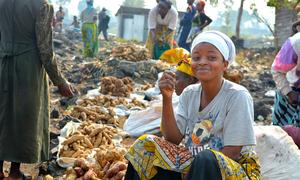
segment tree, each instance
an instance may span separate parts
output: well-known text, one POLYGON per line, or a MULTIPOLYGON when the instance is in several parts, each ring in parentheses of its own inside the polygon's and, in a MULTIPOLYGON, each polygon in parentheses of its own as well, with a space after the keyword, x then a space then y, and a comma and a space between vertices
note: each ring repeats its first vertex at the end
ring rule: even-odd
POLYGON ((283 7, 287 7, 291 9, 295 9, 296 7, 300 2, 300 0, 268 0, 267 5, 269 6, 278 8, 283 7))
POLYGON ((241 0, 241 3, 239 8, 237 20, 236 29, 236 35, 237 39, 240 39, 240 27, 243 11, 244 1, 246 0, 241 0))
POLYGON ((221 28, 224 33, 229 34, 230 34, 231 29, 230 14, 231 9, 232 11, 233 0, 225 0, 227 1, 223 1, 223 4, 226 10, 225 11, 223 14, 224 19, 225 17, 224 21, 224 25, 221 28))
POLYGON ((297 14, 299 9, 298 5, 300 4, 300 0, 268 0, 267 5, 271 7, 276 7, 274 8, 279 9, 285 7, 289 9, 293 12, 294 16, 293 19, 296 19, 297 18, 297 14))
POLYGON ((142 8, 146 5, 145 4, 144 0, 126 0, 123 2, 123 6, 131 7, 135 7, 142 8))
POLYGON ((290 35, 289 31, 286 31, 288 33, 283 33, 281 32, 286 32, 281 30, 285 28, 285 27, 289 27, 293 24, 291 23, 297 19, 297 12, 298 14, 300 0, 268 0, 267 3, 268 6, 275 7, 276 9, 275 22, 278 24, 275 24, 274 30, 275 34, 274 39, 275 47, 278 48, 285 40, 285 39, 289 37, 290 35), (281 14, 277 13, 287 9, 290 13, 291 17, 290 20, 284 21, 280 20, 281 14))
POLYGON ((217 0, 211 0, 209 1, 212 6, 214 6, 218 5, 219 1, 217 0))
POLYGON ((256 4, 252 3, 254 4, 251 4, 250 8, 253 12, 253 14, 259 22, 260 22, 266 25, 268 29, 275 38, 275 36, 274 25, 271 25, 269 21, 265 18, 260 15, 259 16, 258 10, 256 6, 256 4))

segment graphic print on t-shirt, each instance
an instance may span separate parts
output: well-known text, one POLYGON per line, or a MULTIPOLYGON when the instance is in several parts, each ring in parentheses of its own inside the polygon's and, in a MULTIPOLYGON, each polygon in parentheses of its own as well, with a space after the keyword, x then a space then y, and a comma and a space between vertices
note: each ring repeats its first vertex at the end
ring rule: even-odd
POLYGON ((186 145, 193 155, 194 156, 196 155, 203 150, 208 148, 217 149, 217 150, 222 148, 223 144, 221 138, 216 136, 212 133, 214 123, 219 113, 218 112, 215 116, 210 113, 209 118, 207 119, 202 119, 199 117, 200 118, 195 125, 192 132, 188 128, 186 134, 187 139, 186 144, 186 145))

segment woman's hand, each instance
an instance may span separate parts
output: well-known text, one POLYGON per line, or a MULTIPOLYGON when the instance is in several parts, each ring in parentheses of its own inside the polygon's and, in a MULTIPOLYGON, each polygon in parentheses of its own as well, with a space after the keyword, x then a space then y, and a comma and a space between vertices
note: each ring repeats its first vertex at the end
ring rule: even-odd
POLYGON ((298 97, 300 94, 299 93, 295 91, 292 91, 287 94, 287 95, 289 103, 295 106, 296 106, 300 103, 298 101, 298 97))
POLYGON ((155 29, 151 29, 150 31, 152 35, 152 41, 155 45, 157 43, 156 30, 155 29))
POLYGON ((297 33, 298 31, 297 26, 299 26, 300 24, 300 20, 295 22, 294 22, 292 26, 292 29, 293 33, 297 33))
POLYGON ((68 82, 58 85, 59 92, 62 96, 67 97, 73 97, 75 92, 76 92, 76 91, 72 85, 69 83, 68 82))
POLYGON ((167 98, 171 98, 173 93, 175 89, 176 80, 175 75, 175 73, 169 71, 165 71, 167 72, 164 72, 160 80, 159 81, 159 86, 162 96, 167 98))

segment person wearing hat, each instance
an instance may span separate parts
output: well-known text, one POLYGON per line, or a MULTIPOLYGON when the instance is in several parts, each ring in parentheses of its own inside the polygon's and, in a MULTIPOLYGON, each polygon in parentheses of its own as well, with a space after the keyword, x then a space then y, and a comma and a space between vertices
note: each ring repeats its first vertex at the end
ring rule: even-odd
POLYGON ((101 8, 103 9, 99 12, 98 17, 98 37, 101 33, 102 31, 103 33, 104 38, 107 42, 108 41, 108 37, 107 32, 108 26, 110 19, 110 18, 106 13, 107 9, 105 8, 101 8))
POLYGON ((82 33, 82 37, 84 48, 83 53, 85 58, 86 57, 94 57, 96 54, 98 50, 98 45, 97 26, 97 25, 95 21, 95 18, 97 22, 97 12, 93 5, 93 0, 86 0, 87 8, 86 8, 81 12, 80 17, 81 22, 82 26, 81 29, 82 33))
MULTIPOLYGON (((137 112, 131 113, 125 123, 123 128, 130 136, 134 137, 138 137, 144 134, 160 134, 161 113, 156 111, 162 108, 161 103, 157 103, 162 99, 161 95, 159 91, 158 83, 156 82, 155 87, 148 89, 145 93, 144 100, 150 101, 156 105, 151 106, 144 110, 137 112), (143 120, 139 119, 143 116, 143 120), (137 119, 139 121, 137 124, 137 119)), ((172 71, 174 70, 176 74, 176 81, 174 95, 172 99, 172 104, 175 110, 178 104, 179 97, 185 88, 192 84, 198 83, 198 79, 193 76, 190 64, 191 59, 182 59, 178 64, 176 68, 172 69, 172 71)))
MULTIPOLYGON (((178 104, 178 98, 184 90, 187 87, 192 84, 198 83, 198 79, 194 77, 193 73, 191 69, 191 60, 192 59, 188 58, 181 57, 176 67, 175 73, 176 75, 176 81, 173 94, 175 96, 172 101, 172 106, 175 110, 178 104)), ((128 160, 131 162, 129 167, 127 170, 126 178, 124 179, 138 179, 138 174, 135 169, 139 169, 137 164, 133 162, 135 158, 137 159, 142 158, 140 159, 144 158, 136 155, 136 151, 138 151, 136 148, 132 147, 127 155, 128 160), (133 166, 134 163, 134 168, 133 166)), ((157 179, 173 179, 172 180, 177 178, 177 175, 173 176, 172 174, 169 178, 167 178, 168 173, 162 171, 154 177, 157 179)), ((152 111, 154 111, 150 109, 142 112, 136 112, 139 113, 143 113, 144 117, 146 114, 148 110, 151 115, 152 111)), ((160 128, 160 124, 157 124, 157 128, 160 128)), ((146 136, 142 136, 138 139, 142 139, 146 136)), ((155 125, 151 124, 152 128, 155 125)), ((143 132, 147 134, 149 133, 145 132, 143 132)), ((152 118, 151 116, 148 118, 152 118)), ((136 113, 135 116, 137 115, 136 113)), ((147 179, 149 178, 144 178, 147 179)))
POLYGON ((194 84, 198 82, 198 79, 194 77, 191 67, 191 60, 190 58, 188 59, 183 59, 183 60, 179 62, 178 66, 176 68, 176 73, 175 71, 176 76, 175 93, 179 96, 180 96, 184 89, 188 86, 192 84, 194 84))
POLYGON ((152 58, 154 58, 158 59, 162 52, 165 50, 173 47, 173 43, 174 35, 177 24, 178 17, 178 13, 176 9, 172 6, 172 2, 169 0, 160 0, 156 6, 154 8, 150 10, 148 18, 148 26, 149 30, 148 37, 146 43, 146 47, 149 51, 152 58), (154 47, 158 47, 160 44, 163 48, 158 48, 155 50, 160 51, 155 53, 154 47), (163 49, 161 50, 156 50, 158 49, 163 49))
POLYGON ((218 31, 207 31, 198 35, 194 40, 191 47, 191 67, 193 75, 201 82, 185 88, 180 97, 178 106, 175 111, 172 106, 172 97, 176 81, 175 74, 170 72, 165 72, 160 80, 159 85, 163 98, 162 119, 161 128, 164 139, 154 136, 143 136, 139 138, 129 150, 129 154, 135 150, 141 150, 136 152, 135 158, 131 158, 128 154, 126 156, 130 162, 128 168, 133 168, 137 170, 137 176, 143 179, 150 179, 158 175, 164 174, 166 178, 181 179, 181 175, 184 175, 186 179, 195 179, 199 180, 216 179, 261 179, 259 161, 254 151, 254 147, 256 143, 253 127, 254 119, 253 101, 251 96, 247 89, 242 86, 224 79, 222 74, 235 59, 235 46, 228 36, 218 31))

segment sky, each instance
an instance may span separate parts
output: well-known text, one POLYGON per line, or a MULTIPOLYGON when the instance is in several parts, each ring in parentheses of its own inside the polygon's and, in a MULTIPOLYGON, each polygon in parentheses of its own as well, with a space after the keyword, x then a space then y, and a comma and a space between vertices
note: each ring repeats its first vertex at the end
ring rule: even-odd
MULTIPOLYGON (((267 6, 266 0, 247 0, 244 4, 244 10, 251 12, 250 7, 250 6, 254 1, 257 6, 258 12, 261 16, 262 16, 268 19, 268 21, 272 24, 274 24, 275 20, 275 9, 267 6)), ((113 15, 114 14, 116 13, 118 9, 122 4, 124 0, 94 0, 94 5, 95 7, 99 7, 99 9, 104 7, 111 11, 113 15)), ((224 11, 225 9, 221 2, 220 4, 220 5, 216 7, 211 6, 208 2, 206 4, 205 11, 207 15, 213 19, 217 19, 219 13, 217 12, 224 11)), ((68 8, 69 14, 72 15, 78 15, 79 13, 77 9, 77 6, 79 2, 79 0, 71 0, 71 2, 68 8)), ((177 0, 177 6, 179 11, 185 11, 187 5, 186 4, 186 0, 177 0)), ((146 5, 145 9, 146 8, 150 9, 156 5, 156 0, 145 0, 146 5)), ((240 0, 233 0, 233 5, 232 9, 235 10, 239 9, 240 4, 240 0)), ((246 26, 251 26, 253 25, 249 22, 244 22, 246 26)), ((57 5, 54 9, 58 9, 57 5)), ((52 0, 53 3, 56 0, 52 0)), ((262 25, 263 27, 263 24, 259 24, 262 25)))

